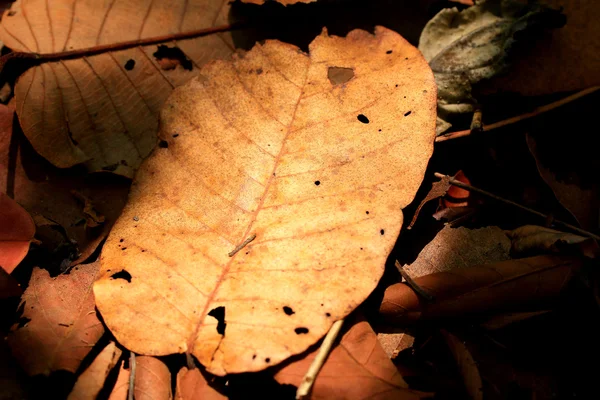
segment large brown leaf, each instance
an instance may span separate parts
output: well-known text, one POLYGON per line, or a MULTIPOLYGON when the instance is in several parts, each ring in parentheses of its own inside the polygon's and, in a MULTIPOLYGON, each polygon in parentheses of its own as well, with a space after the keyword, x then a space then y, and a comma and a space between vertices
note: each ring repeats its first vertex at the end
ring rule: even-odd
POLYGON ((8 273, 12 272, 28 253, 30 243, 34 236, 35 232, 35 225, 30 215, 18 204, 4 193, 0 192, 0 268, 4 269, 8 273))
POLYGON ((410 288, 404 284, 395 284, 386 289, 379 311, 385 319, 396 323, 405 324, 428 318, 448 318, 475 313, 522 309, 537 303, 554 298, 564 289, 574 275, 574 271, 582 265, 582 260, 576 257, 556 256, 539 256, 500 262, 447 272, 440 272, 414 279, 419 286, 435 297, 436 301, 432 303, 426 303, 410 288))
POLYGON ((419 51, 394 32, 378 26, 375 36, 356 29, 343 38, 322 34, 311 43, 309 56, 295 47, 273 40, 257 46, 243 57, 212 63, 202 69, 200 77, 177 89, 164 108, 161 121, 162 144, 139 171, 127 205, 107 241, 101 258, 102 273, 94 288, 98 308, 120 343, 139 354, 155 355, 190 351, 213 374, 261 370, 303 351, 321 338, 335 321, 346 316, 369 295, 381 277, 387 255, 392 248, 402 225, 401 208, 409 204, 420 184, 432 147, 435 125, 435 87, 432 74, 419 51), (344 83, 332 84, 328 72, 342 67, 352 71, 344 83), (230 258, 227 253, 255 234, 255 240, 230 258))
POLYGON ((25 371, 30 375, 45 374, 59 370, 75 372, 83 359, 87 355, 104 331, 101 323, 98 319, 94 307, 94 298, 91 287, 98 270, 98 263, 78 266, 69 273, 52 279, 46 271, 38 268, 34 269, 27 289, 22 298, 24 310, 22 318, 26 321, 23 327, 15 327, 8 337, 8 341, 13 353, 25 371))
MULTIPOLYGON (((360 319, 354 323, 341 339, 340 343, 333 349, 319 373, 313 387, 311 394, 311 399, 397 399, 401 400, 421 398, 429 394, 410 390, 396 367, 389 358, 381 346, 375 333, 367 321, 360 319)), ((316 355, 318 349, 298 361, 293 362, 277 372, 274 379, 283 384, 299 385, 316 355)))
MULTIPOLYGON (((58 167, 69 167, 82 162, 92 171, 108 170, 131 177, 134 171, 155 146, 159 109, 173 89, 197 74, 197 68, 213 58, 230 55, 232 49, 229 40, 217 34, 202 37, 169 43, 169 47, 177 46, 191 60, 188 70, 181 66, 170 68, 160 64, 153 54, 160 49, 156 45, 141 47, 43 64, 28 70, 18 79, 14 90, 17 112, 25 134, 39 153, 58 167)), ((226 0, 196 0, 171 2, 164 0, 117 0, 108 2, 63 0, 18 0, 4 14, 0 28, 0 40, 14 51, 42 53, 61 52, 198 29, 225 23, 230 3, 226 0)))

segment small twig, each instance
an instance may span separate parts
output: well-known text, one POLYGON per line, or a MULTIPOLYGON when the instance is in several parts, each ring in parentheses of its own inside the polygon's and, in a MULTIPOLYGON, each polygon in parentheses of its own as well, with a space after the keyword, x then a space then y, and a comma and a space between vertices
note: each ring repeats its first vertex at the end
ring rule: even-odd
POLYGON ((402 265, 396 260, 395 265, 401 275, 406 281, 407 285, 419 296, 423 298, 429 302, 435 302, 435 297, 419 286, 410 276, 404 269, 402 265))
POLYGON ((304 399, 309 393, 319 372, 326 360, 341 329, 344 322, 343 318, 342 320, 335 321, 323 341, 315 358, 311 364, 296 392, 296 399, 304 399))
POLYGON ((136 366, 135 352, 130 352, 130 372, 129 385, 128 396, 128 400, 134 400, 134 388, 135 384, 136 366))
POLYGON ((256 238, 256 234, 253 234, 244 241, 244 242, 237 246, 229 253, 228 254, 229 257, 233 257, 233 256, 247 245, 256 238))
MULTIPOLYGON (((600 90, 600 86, 594 86, 580 91, 555 102, 539 107, 528 113, 513 117, 488 125, 484 125, 481 131, 485 132, 528 119, 549 111, 571 102, 594 92, 600 90)), ((437 142, 441 142, 471 135, 473 133, 472 129, 453 132, 439 136, 434 140, 437 142)))
MULTIPOLYGON (((433 174, 439 178, 449 177, 450 184, 457 186, 470 191, 478 193, 493 199, 513 206, 547 220, 549 216, 545 214, 507 199, 503 198, 491 193, 464 183, 446 175, 437 172, 433 174)), ((563 221, 557 219, 553 219, 554 224, 571 230, 587 237, 593 238, 600 241, 600 236, 572 225, 563 221)))

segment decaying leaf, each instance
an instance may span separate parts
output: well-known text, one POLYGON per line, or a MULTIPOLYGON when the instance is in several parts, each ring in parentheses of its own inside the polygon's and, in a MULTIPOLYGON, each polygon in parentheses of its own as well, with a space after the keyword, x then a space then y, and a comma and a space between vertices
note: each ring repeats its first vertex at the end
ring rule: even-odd
POLYGON ((81 170, 61 170, 51 165, 36 153, 19 133, 12 134, 12 125, 14 112, 4 105, 0 105, 0 190, 8 193, 34 217, 41 217, 56 223, 59 227, 54 226, 47 230, 38 230, 37 234, 43 248, 55 249, 65 242, 69 245, 73 242, 81 256, 75 263, 80 263, 89 257, 108 233, 125 204, 130 184, 128 180, 107 174, 96 174, 88 176, 81 170), (88 219, 84 210, 84 204, 73 195, 73 191, 86 198, 93 204, 93 209, 105 219, 101 227, 91 228, 85 223, 88 219))
POLYGON ((513 310, 522 310, 528 306, 552 299, 559 295, 582 264, 582 260, 578 257, 556 256, 539 256, 507 261, 446 272, 440 272, 414 279, 419 286, 435 297, 436 301, 432 303, 424 303, 415 292, 406 285, 401 283, 390 286, 386 289, 380 309, 380 313, 385 319, 398 324, 408 324, 422 319, 447 318, 485 312, 497 312, 513 310))
POLYGON ((161 145, 138 172, 128 204, 103 248, 101 276, 94 286, 98 308, 119 342, 136 353, 151 355, 190 352, 215 375, 265 369, 307 349, 326 333, 334 321, 345 317, 367 297, 379 280, 402 223, 401 209, 409 204, 419 186, 432 151, 435 126, 435 82, 420 52, 393 31, 377 26, 374 35, 356 29, 343 38, 322 34, 311 43, 309 56, 293 46, 274 41, 259 45, 242 57, 211 63, 202 69, 200 77, 177 89, 167 102, 161 116, 161 145), (331 66, 353 68, 355 76, 344 84, 333 86, 327 76, 331 66))
POLYGON ((425 246, 413 263, 404 267, 405 271, 414 278, 438 272, 448 272, 471 267, 475 265, 479 265, 509 260, 509 254, 511 242, 502 230, 497 227, 489 227, 477 229, 453 228, 445 226, 432 241, 425 246))
POLYGON ((581 243, 589 239, 584 237, 570 233, 563 232, 539 226, 531 225, 527 225, 505 233, 512 240, 510 253, 516 256, 520 256, 551 252, 558 253, 565 250, 569 246, 581 243))
POLYGON ((380 344, 388 357, 392 359, 392 360, 396 358, 400 352, 410 348, 414 345, 415 337, 410 333, 403 330, 400 332, 395 332, 391 333, 387 332, 383 333, 384 332, 377 333, 377 337, 380 344))
POLYGON ((30 375, 42 374, 47 375, 52 371, 63 370, 75 372, 83 359, 105 331, 96 315, 92 290, 92 284, 98 271, 98 263, 80 265, 67 274, 52 279, 46 270, 34 268, 29 284, 22 298, 23 313, 20 324, 14 327, 7 340, 15 357, 25 371, 30 375))
POLYGON ((471 400, 483 400, 483 384, 478 367, 470 352, 464 343, 457 337, 451 333, 443 330, 441 332, 454 358, 462 377, 467 392, 471 400))
POLYGON ((0 268, 4 269, 6 272, 11 273, 24 258, 28 252, 30 244, 35 234, 35 225, 30 215, 18 204, 4 193, 0 192, 0 268))
POLYGON ((126 361, 122 360, 119 366, 119 370, 116 381, 113 387, 109 396, 109 400, 127 400, 128 398, 129 385, 130 375, 130 369, 125 369, 125 362, 126 361))
MULTIPOLYGON (((507 62, 507 52, 513 44, 517 34, 522 35, 525 31, 539 29, 543 27, 553 27, 560 24, 559 13, 531 2, 527 3, 514 0, 480 0, 476 5, 459 12, 458 8, 444 9, 428 22, 421 34, 419 47, 434 72, 438 89, 438 115, 445 123, 454 114, 473 112, 476 101, 472 96, 472 85, 484 79, 490 78, 504 69, 507 62)), ((438 126, 437 134, 440 134, 449 127, 447 123, 438 126)))
POLYGON ((84 400, 95 399, 102 388, 109 373, 117 363, 121 355, 122 351, 116 347, 115 342, 110 342, 100 353, 94 360, 90 366, 79 376, 72 390, 67 399, 70 400, 84 400))
POLYGON ((204 376, 198 368, 190 370, 184 366, 177 374, 176 394, 175 399, 178 400, 192 400, 196 399, 211 400, 225 400, 227 397, 215 390, 208 384, 204 376))
POLYGON ((171 386, 171 374, 166 364, 157 358, 145 356, 140 356, 136 358, 136 366, 137 364, 134 386, 134 398, 137 400, 165 400, 172 399, 171 386))
MULTIPOLYGON (((343 336, 339 344, 333 349, 319 373, 315 381, 311 394, 311 399, 397 399, 401 400, 423 398, 431 395, 425 393, 411 390, 406 383, 379 343, 376 336, 368 322, 363 319, 358 319, 343 336)), ((293 362, 285 366, 275 374, 275 378, 279 383, 286 384, 299 385, 316 355, 316 350, 298 361, 293 362)))
MULTIPOLYGON (((62 169, 83 162, 90 171, 109 171, 130 177, 155 146, 159 110, 173 88, 195 76, 199 67, 212 58, 231 55, 231 39, 219 34, 172 42, 167 47, 180 49, 195 65, 192 71, 179 67, 168 70, 162 70, 154 55, 159 46, 153 45, 46 63, 29 69, 18 79, 14 91, 18 116, 24 132, 38 153, 62 169)), ((17 0, 4 14, 0 28, 0 38, 11 50, 44 54, 75 50, 226 24, 229 0, 192 0, 184 2, 122 0, 110 2, 59 0, 47 2, 17 0)))

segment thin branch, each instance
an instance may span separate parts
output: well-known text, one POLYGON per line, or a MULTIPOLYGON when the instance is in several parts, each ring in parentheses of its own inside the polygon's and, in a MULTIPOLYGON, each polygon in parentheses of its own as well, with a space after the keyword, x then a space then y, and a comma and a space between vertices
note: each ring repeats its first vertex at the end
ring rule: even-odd
POLYGON ((442 179, 449 178, 450 184, 457 186, 470 191, 475 192, 493 199, 513 206, 547 220, 551 220, 554 224, 578 233, 584 236, 599 240, 600 240, 600 236, 572 225, 561 220, 553 219, 548 215, 540 212, 507 199, 498 196, 494 194, 464 183, 446 175, 435 172, 435 176, 442 179))
MULTIPOLYGON (((594 92, 600 90, 600 86, 594 86, 580 91, 555 102, 539 107, 530 112, 491 124, 483 126, 482 131, 485 132, 522 121, 536 116, 554 109, 569 103, 594 92)), ((467 130, 453 132, 439 136, 434 140, 437 142, 441 142, 471 135, 474 132, 471 129, 467 130)))
POLYGON ((52 53, 47 53, 43 54, 23 52, 13 52, 1 57, 0 58, 0 73, 2 73, 4 67, 9 60, 16 59, 21 59, 30 61, 36 65, 45 62, 77 58, 128 49, 137 47, 198 37, 243 28, 246 24, 242 22, 176 33, 115 43, 100 45, 81 49, 52 53))
POLYGON ((324 364, 343 325, 344 321, 343 319, 335 322, 333 324, 323 341, 315 358, 311 364, 296 392, 296 399, 303 399, 308 395, 320 370, 324 364))
POLYGON ((134 352, 130 352, 130 376, 129 381, 128 400, 134 400, 135 374, 136 376, 136 361, 135 354, 134 352))
POLYGON ((435 297, 430 294, 416 283, 404 269, 402 265, 396 260, 395 265, 401 275, 406 281, 407 285, 419 296, 423 298, 429 302, 435 302, 435 297))
POLYGON ((256 234, 253 234, 244 241, 244 242, 237 246, 230 252, 228 254, 229 257, 233 257, 233 256, 247 245, 256 238, 256 234))

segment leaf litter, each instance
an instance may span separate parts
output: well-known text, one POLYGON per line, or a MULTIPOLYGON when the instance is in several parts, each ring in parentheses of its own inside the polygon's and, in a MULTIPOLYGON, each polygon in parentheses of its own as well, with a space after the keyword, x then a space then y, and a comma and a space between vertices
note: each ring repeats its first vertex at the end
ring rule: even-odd
MULTIPOLYGON (((548 149, 539 131, 548 130, 550 120, 566 115, 566 129, 589 113, 580 107, 580 116, 575 116, 571 106, 553 112, 556 107, 547 107, 544 117, 539 111, 511 119, 512 129, 517 131, 508 139, 504 122, 480 126, 482 114, 477 99, 486 100, 485 90, 502 88, 502 81, 514 86, 509 80, 532 68, 543 58, 535 48, 531 55, 517 61, 507 77, 471 86, 476 90, 465 92, 466 98, 450 102, 442 96, 437 106, 471 108, 475 112, 471 129, 445 135, 439 140, 465 136, 464 132, 476 136, 457 145, 438 144, 429 169, 452 172, 466 168, 467 177, 437 175, 475 187, 483 187, 500 197, 525 205, 531 211, 539 206, 547 227, 533 227, 524 225, 543 222, 521 215, 516 208, 511 213, 494 203, 486 203, 455 185, 439 190, 428 198, 442 197, 434 217, 450 219, 452 226, 466 226, 458 229, 443 228, 426 214, 429 206, 413 217, 414 232, 402 230, 401 240, 388 260, 388 268, 396 258, 406 260, 407 244, 412 245, 402 238, 423 235, 423 227, 435 227, 428 235, 439 234, 433 240, 422 238, 417 249, 410 249, 409 253, 417 254, 418 248, 423 248, 416 260, 402 267, 403 276, 410 277, 410 285, 399 283, 398 271, 389 267, 363 308, 369 312, 367 319, 347 316, 373 289, 383 270, 376 267, 383 264, 402 224, 400 209, 409 204, 423 176, 428 156, 424 157, 406 199, 363 201, 348 194, 350 201, 336 208, 321 208, 324 204, 335 205, 318 199, 324 193, 339 196, 338 189, 347 183, 339 172, 351 163, 357 149, 362 152, 380 139, 394 137, 395 127, 412 120, 423 107, 412 104, 409 110, 387 110, 386 118, 355 106, 371 95, 357 96, 356 88, 372 80, 372 77, 354 63, 356 58, 339 57, 339 53, 312 45, 310 57, 322 57, 323 65, 313 69, 318 79, 308 79, 305 85, 291 71, 299 70, 301 62, 286 62, 283 56, 276 63, 253 54, 257 49, 234 57, 233 65, 243 67, 233 80, 219 82, 218 77, 228 76, 226 70, 211 75, 201 71, 201 64, 215 58, 227 58, 233 49, 231 33, 200 30, 202 38, 159 42, 95 55, 81 52, 71 60, 45 61, 31 68, 16 83, 15 97, 9 107, 17 106, 18 124, 12 130, 13 112, 10 109, 0 109, 0 183, 9 196, 31 213, 38 229, 30 253, 13 273, 0 276, 0 285, 9 285, 0 302, 0 313, 14 314, 17 298, 24 291, 20 313, 4 326, 14 325, 9 334, 11 349, 22 368, 30 374, 49 374, 49 377, 36 381, 37 391, 48 393, 39 382, 58 382, 56 371, 64 366, 77 377, 64 388, 69 391, 72 387, 70 398, 89 398, 98 395, 121 400, 134 394, 137 399, 151 392, 155 398, 238 398, 252 394, 267 397, 272 390, 278 398, 286 398, 306 379, 315 379, 309 398, 348 398, 368 397, 387 398, 418 398, 436 393, 452 397, 514 398, 517 389, 540 398, 548 398, 548 393, 563 393, 573 388, 573 393, 588 393, 594 370, 584 371, 556 342, 552 344, 552 359, 532 355, 528 349, 547 342, 544 337, 557 335, 562 338, 575 337, 563 325, 573 326, 572 330, 578 330, 580 338, 569 340, 580 354, 593 358, 600 353, 594 344, 593 311, 585 311, 589 301, 578 300, 577 293, 598 293, 598 274, 592 268, 599 253, 595 240, 552 229, 567 221, 561 226, 577 232, 577 222, 583 222, 586 236, 598 232, 593 210, 584 196, 579 203, 566 196, 566 190, 554 182, 565 177, 548 173, 547 165, 556 173, 556 165, 567 162, 557 155, 551 157, 559 161, 548 164, 548 149), (81 300, 82 294, 76 294, 72 305, 64 301, 64 293, 78 293, 73 285, 89 290, 92 281, 89 274, 96 274, 98 263, 77 266, 85 258, 96 259, 98 247, 123 207, 119 200, 128 188, 115 197, 108 179, 91 187, 83 169, 60 171, 46 163, 19 136, 19 124, 25 126, 27 137, 40 126, 30 125, 37 116, 52 115, 61 105, 59 102, 46 102, 57 95, 51 85, 43 90, 35 89, 32 96, 23 101, 21 85, 34 72, 54 72, 60 63, 73 67, 88 57, 97 65, 106 58, 143 51, 152 67, 148 82, 141 83, 149 88, 154 75, 159 73, 179 86, 190 77, 201 74, 195 86, 192 83, 175 91, 174 109, 163 108, 158 145, 135 180, 130 206, 122 216, 102 254, 103 278, 114 288, 130 294, 135 302, 123 302, 129 296, 117 297, 107 321, 99 320, 94 309, 95 299, 81 300), (273 202, 275 210, 289 205, 281 202, 289 199, 303 201, 303 187, 280 171, 298 171, 299 165, 308 166, 307 172, 318 176, 301 176, 308 179, 308 187, 323 191, 317 198, 305 201, 319 203, 308 214, 297 213, 288 220, 272 218, 262 231, 243 233, 236 228, 235 214, 226 208, 215 213, 212 194, 203 190, 217 188, 217 194, 231 200, 238 200, 237 206, 247 207, 252 204, 252 193, 260 193, 248 179, 240 180, 240 175, 256 179, 256 171, 261 171, 261 160, 242 150, 250 139, 265 147, 265 154, 276 153, 275 142, 265 127, 275 119, 290 121, 292 126, 302 121, 302 108, 292 117, 281 101, 277 102, 280 92, 260 82, 274 82, 279 73, 300 88, 289 86, 288 95, 301 90, 315 98, 315 104, 333 104, 313 111, 313 117, 324 121, 322 127, 326 134, 307 130, 301 141, 285 143, 286 146, 299 146, 297 154, 286 158, 287 151, 274 171, 280 184, 273 185, 263 204, 273 202), (160 323, 145 324, 154 335, 154 344, 148 354, 169 354, 157 350, 168 341, 170 333, 156 332, 155 326, 163 325, 175 330, 179 324, 170 324, 170 315, 195 303, 194 290, 179 290, 182 278, 208 286, 212 290, 201 263, 183 274, 176 267, 190 260, 189 252, 227 260, 266 260, 270 271, 258 270, 249 285, 243 279, 231 282, 230 298, 236 301, 204 307, 208 333, 210 332, 217 349, 203 359, 194 357, 192 348, 185 355, 154 358, 129 352, 136 349, 127 340, 121 340, 124 328, 128 332, 140 327, 139 319, 145 317, 127 310, 163 297, 172 304, 158 310, 150 307, 147 314, 160 323), (577 221, 565 212, 553 198, 543 204, 533 197, 511 198, 499 178, 505 166, 501 155, 504 142, 511 142, 514 148, 525 119, 531 118, 528 126, 536 126, 535 144, 530 134, 526 138, 538 165, 539 173, 557 194, 557 198, 577 217, 577 221), (284 353, 297 355, 285 361, 270 356, 258 361, 273 367, 264 372, 216 377, 197 364, 198 360, 209 367, 235 361, 236 353, 245 355, 243 345, 250 343, 252 354, 265 333, 269 339, 278 336, 265 331, 267 324, 284 320, 294 332, 277 340, 286 350, 284 353), (94 316, 100 329, 96 338, 82 349, 70 345, 75 342, 65 336, 67 358, 53 357, 55 348, 51 340, 45 339, 48 328, 56 323, 67 325, 77 312, 74 307, 92 307, 89 316, 94 316), (355 240, 339 234, 348 228, 327 232, 345 214, 351 215, 352 207, 365 208, 364 215, 382 222, 373 235, 357 242, 370 251, 369 255, 347 251, 355 240), (333 280, 334 287, 297 277, 292 283, 281 285, 281 280, 269 282, 266 273, 292 262, 295 267, 307 263, 321 274, 328 269, 322 265, 332 264, 348 273, 333 280), (310 318, 310 312, 322 313, 326 322, 345 317, 344 333, 335 343, 331 353, 317 375, 307 375, 321 342, 316 342, 327 331, 327 325, 310 318), (294 253, 294 245, 282 248, 278 253, 260 251, 268 248, 263 236, 271 231, 280 235, 271 238, 298 241, 320 256, 320 247, 334 254, 321 257, 314 268, 310 252, 294 253), (239 97, 229 97, 220 104, 223 120, 216 124, 210 107, 199 107, 198 91, 228 90, 239 97), (332 312, 331 303, 308 301, 315 296, 325 299, 334 297, 338 303, 358 287, 353 282, 372 276, 373 283, 363 284, 364 294, 341 313, 332 312), (207 228, 193 223, 208 219, 210 227, 238 233, 216 247, 206 242, 207 228), (339 128, 329 118, 354 110, 353 124, 346 125, 361 130, 364 136, 344 128, 346 138, 329 134, 339 128), (58 304, 58 308, 65 311, 56 313, 50 306, 50 320, 40 319, 39 310, 27 310, 33 292, 43 304, 58 304), (524 371, 519 356, 542 360, 543 370, 524 371), (238 77, 245 90, 254 94, 262 111, 251 108, 253 100, 247 101, 236 89, 238 77), (548 378, 547 367, 563 362, 570 367, 568 372, 548 378), (498 136, 493 140, 477 138, 478 129, 493 130, 498 136), (97 341, 106 326, 119 342, 97 341), (31 338, 34 330, 40 337, 38 348, 27 345, 23 338, 31 338), (234 335, 240 322, 255 325, 247 329, 245 337, 234 335), (176 179, 196 164, 203 168, 194 169, 192 179, 176 179), (265 320, 264 308, 276 306, 275 318, 265 320), (373 258, 375 237, 387 244, 374 253, 383 258, 373 258), (166 266, 167 286, 161 276, 166 276, 156 265, 157 256, 166 266), (541 329, 548 320, 556 324, 542 334, 528 334, 541 329), (131 315, 115 325, 111 313, 131 315), (513 260, 507 256, 508 234, 512 240, 511 257, 530 257, 513 260), (30 171, 42 170, 48 178, 39 180, 30 171), (302 294, 293 294, 290 288, 306 285, 302 294), (199 55, 205 61, 197 62, 195 51, 201 48, 208 51, 199 55), (241 141, 232 139, 239 132, 251 135, 241 141), (481 350, 484 342, 496 349, 496 353, 481 350), (515 332, 520 341, 507 340, 507 332, 515 332), (313 228, 320 239, 328 237, 320 242, 311 241, 313 228), (48 96, 45 104, 39 108, 40 93, 48 96), (374 204, 392 205, 389 210, 378 209, 374 204), (31 357, 42 355, 39 362, 31 362, 31 357), (236 303, 250 306, 238 311, 236 303), (275 304, 284 292, 286 301, 275 304), (179 167, 169 166, 173 156, 179 167), (418 293, 432 294, 427 301, 418 293), (144 378, 144 370, 152 376, 151 381, 144 378), (81 259, 72 261, 80 248, 81 259), (580 321, 592 321, 579 329, 580 321), (528 59, 532 61, 528 68, 522 61, 528 59), (20 353, 29 350, 29 360, 20 353), (376 126, 385 121, 392 123, 386 126, 376 126), (481 162, 491 155, 492 162, 481 162), (57 272, 68 272, 51 279, 57 272), (185 114, 187 121, 177 118, 185 114), (48 269, 51 274, 33 265, 48 269), (327 178, 326 172, 336 171, 327 178), (189 94, 177 97, 181 91, 189 94), (554 204, 554 210, 544 205, 554 204), (486 184, 479 182, 484 175, 486 184), (534 125, 543 120, 545 125, 534 125), (58 261, 60 268, 53 266, 58 261)), ((548 22, 559 15, 536 6, 520 9, 524 14, 512 14, 511 1, 489 0, 468 8, 470 1, 458 1, 462 15, 477 15, 471 23, 484 25, 476 34, 469 32, 458 38, 447 34, 442 39, 456 42, 445 49, 454 55, 459 54, 461 40, 466 43, 484 32, 501 39, 484 43, 479 53, 470 52, 467 45, 467 57, 457 58, 470 65, 478 62, 488 49, 506 55, 507 35, 491 28, 487 16, 516 16, 523 19, 508 29, 520 30, 519 22, 548 22), (527 15, 532 10, 542 10, 542 13, 527 15)), ((112 119, 102 114, 92 116, 91 122, 100 121, 91 131, 75 117, 48 119, 49 134, 41 133, 34 140, 34 148, 56 165, 77 155, 77 148, 98 151, 101 129, 112 119), (83 130, 67 132, 68 141, 55 141, 44 148, 39 146, 65 127, 81 126, 83 130), (84 140, 80 132, 88 133, 84 140)), ((155 36, 165 29, 152 23, 154 17, 177 14, 178 6, 162 7, 162 2, 137 3, 124 12, 126 1, 117 0, 109 12, 90 13, 86 22, 106 16, 107 26, 99 29, 106 42, 92 41, 86 46, 108 45, 108 49, 119 45, 130 33, 114 36, 114 18, 136 14, 122 26, 135 37, 145 37, 143 31, 129 29, 143 19, 155 36), (145 8, 146 16, 138 11, 145 8)), ((590 28, 570 6, 565 9, 568 18, 573 16, 567 31, 564 28, 544 37, 545 45, 553 42, 547 38, 557 37, 556 46, 559 54, 572 50, 570 61, 577 60, 581 68, 545 68, 547 71, 567 72, 568 80, 546 83, 542 90, 553 91, 553 87, 571 87, 577 79, 579 83, 594 78, 588 73, 593 64, 581 61, 595 47, 592 39, 576 50, 564 46, 563 30, 567 36, 590 28)), ((56 16, 68 16, 81 10, 61 11, 61 0, 50 3, 48 20, 40 14, 31 14, 30 2, 16 2, 3 18, 0 30, 10 28, 26 15, 34 25, 33 34, 45 46, 49 28, 60 35, 65 31, 56 16)), ((91 171, 132 176, 143 156, 131 164, 127 146, 120 146, 119 128, 112 135, 115 160, 110 164, 106 155, 92 159, 71 160, 68 165, 83 163, 91 171)), ((359 38, 348 45, 367 59, 372 52, 376 53, 369 62, 376 66, 371 74, 379 74, 386 68, 386 60, 392 64, 399 52, 392 47, 379 54, 376 46, 365 45, 362 35, 337 38, 338 30, 328 40, 359 38)), ((406 189, 406 173, 396 179, 386 178, 391 170, 376 161, 356 176, 356 182, 366 184, 383 177, 398 188, 397 192, 386 188, 381 196, 397 197, 398 191, 406 189)), ((513 175, 507 175, 513 187, 523 182, 522 174, 531 171, 531 163, 523 163, 517 151, 509 162, 522 168, 513 168, 513 175)), ((137 56, 122 59, 121 74, 137 77, 143 66, 137 56)), ((115 85, 95 99, 124 99, 129 93, 126 85, 115 85)), ((281 2, 291 15, 319 8, 319 4, 292 4, 297 1, 281 2)), ((223 5, 215 20, 198 24, 199 27, 227 24, 229 5, 223 5)), ((530 85, 522 83, 519 92, 537 91, 548 73, 536 73, 530 85)), ((540 101, 543 104, 567 103, 579 97, 576 105, 587 104, 590 100, 581 98, 594 87, 552 103, 540 101)), ((442 6, 426 1, 417 8, 422 11, 428 7, 429 17, 438 14, 431 23, 449 10, 438 12, 442 6)), ((196 11, 207 4, 206 0, 189 3, 190 8, 183 18, 204 18, 196 11)), ((160 90, 156 85, 149 90, 158 104, 169 96, 172 89, 160 90)), ((482 67, 499 72, 507 58, 493 58, 493 62, 482 67)), ((440 119, 451 116, 430 113, 432 138, 434 123, 451 126, 440 119)), ((141 127, 152 126, 151 120, 133 112, 141 127)), ((97 70, 100 78, 112 76, 114 65, 105 71, 97 70)), ((151 140, 159 125, 147 131, 141 140, 151 140)), ((21 374, 0 376, 6 382, 22 378, 21 374)), ((459 128, 466 120, 459 117, 450 118, 459 128)), ((511 46, 510 61, 514 61, 519 48, 511 46)), ((168 31, 181 36, 183 24, 168 31)), ((204 15, 211 14, 218 2, 212 2, 204 15)), ((75 321, 74 337, 83 331, 75 321)), ((23 70, 3 68, 16 76, 23 70)), ((580 141, 573 135, 560 143, 580 141)), ((418 32, 408 32, 408 38, 418 38, 418 32)), ((83 88, 83 98, 91 98, 87 88, 83 88)), ((33 36, 17 38, 28 44, 33 36)), ((403 163, 411 158, 399 151, 403 163)), ((522 192, 531 196, 531 187, 525 187, 522 192)), ((261 47, 263 51, 276 42, 268 42, 261 47)), ((154 110, 154 121, 157 121, 159 105, 154 110)), ((434 69, 439 85, 439 65, 434 69)), ((381 92, 381 87, 371 86, 373 92, 381 92)), ((238 39, 249 31, 237 31, 238 39)), ((592 6, 584 12, 593 17, 592 6)), ((581 171, 569 176, 577 180, 581 171)), ((271 5, 262 5, 256 11, 269 8, 271 5)), ((98 26, 92 26, 90 32, 98 32, 98 26)), ((478 69, 467 69, 467 76, 478 69)), ((562 124, 551 123, 552 130, 562 124)), ((12 90, 6 90, 8 102, 12 90)), ((510 112, 510 106, 499 103, 510 112)), ((27 33, 19 27, 19 35, 27 33)), ((24 393, 15 386, 15 393, 24 393)), ((375 4, 374 9, 386 9, 375 4)), ((6 232, 14 233, 10 225, 6 232)), ((290 60, 302 59, 291 55, 290 60)), ((347 19, 348 13, 339 14, 347 19)), ((362 13, 369 20, 369 13, 362 13)))

